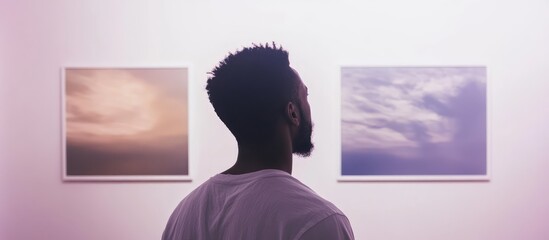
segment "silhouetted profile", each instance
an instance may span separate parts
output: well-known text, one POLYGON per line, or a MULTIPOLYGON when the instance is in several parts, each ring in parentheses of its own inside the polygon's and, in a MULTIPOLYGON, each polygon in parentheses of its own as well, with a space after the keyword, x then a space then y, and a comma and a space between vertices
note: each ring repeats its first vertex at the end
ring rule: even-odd
POLYGON ((225 58, 212 72, 206 87, 211 102, 217 114, 236 138, 238 145, 238 155, 235 164, 227 170, 210 178, 181 201, 170 217, 162 237, 163 240, 200 239, 216 240, 221 239, 239 240, 256 239, 264 240, 279 239, 354 239, 350 223, 344 214, 334 205, 291 176, 293 153, 308 157, 314 147, 311 141, 312 125, 307 89, 294 69, 289 66, 288 52, 275 45, 265 44, 243 49, 225 58))

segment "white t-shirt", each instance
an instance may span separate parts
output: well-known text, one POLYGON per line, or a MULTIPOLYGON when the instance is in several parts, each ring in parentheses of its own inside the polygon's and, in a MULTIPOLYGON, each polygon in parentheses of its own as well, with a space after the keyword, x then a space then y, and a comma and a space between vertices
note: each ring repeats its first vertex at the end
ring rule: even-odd
POLYGON ((331 203, 319 196, 309 188, 286 172, 280 170, 269 169, 245 174, 237 175, 218 174, 208 180, 183 199, 172 214, 162 236, 163 240, 201 239, 214 240, 222 239, 235 240, 259 239, 263 240, 350 239, 354 239, 352 229, 346 216, 336 207, 331 203))

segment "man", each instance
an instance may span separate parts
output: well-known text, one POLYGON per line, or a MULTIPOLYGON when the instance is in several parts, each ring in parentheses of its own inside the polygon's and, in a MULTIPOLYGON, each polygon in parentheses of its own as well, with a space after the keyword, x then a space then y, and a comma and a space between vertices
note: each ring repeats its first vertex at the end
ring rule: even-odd
POLYGON ((349 221, 339 209, 319 196, 309 188, 290 175, 292 171, 292 153, 308 157, 314 147, 311 141, 312 127, 310 109, 307 97, 307 88, 302 82, 297 72, 289 66, 288 53, 274 44, 270 46, 267 44, 250 47, 229 55, 212 71, 206 87, 211 102, 217 114, 236 138, 238 145, 238 156, 235 164, 225 171, 212 177, 184 198, 171 215, 163 235, 163 240, 188 239, 236 239, 240 240, 255 239, 265 240, 274 239, 280 240, 284 239, 354 239, 349 221))

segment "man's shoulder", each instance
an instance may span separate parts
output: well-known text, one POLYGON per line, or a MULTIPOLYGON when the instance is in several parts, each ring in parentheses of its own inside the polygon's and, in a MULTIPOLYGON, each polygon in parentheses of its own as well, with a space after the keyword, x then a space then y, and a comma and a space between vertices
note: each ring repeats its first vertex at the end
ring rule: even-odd
POLYGON ((349 223, 344 213, 329 201, 319 195, 310 188, 296 179, 292 177, 290 178, 267 178, 261 181, 261 188, 266 189, 260 193, 257 200, 263 201, 262 205, 265 206, 264 212, 269 213, 269 217, 284 225, 281 229, 289 230, 299 236, 315 226, 320 226, 327 232, 339 230, 333 228, 338 228, 349 223), (332 224, 335 220, 338 224, 332 224), (322 222, 326 224, 317 225, 322 222))
POLYGON ((327 216, 333 214, 344 214, 333 204, 319 195, 303 183, 289 174, 278 171, 270 170, 247 176, 237 176, 217 175, 206 181, 188 195, 186 199, 194 202, 199 199, 202 202, 208 198, 223 199, 223 202, 232 206, 257 206, 268 212, 275 212, 285 215, 316 215, 327 216))
POLYGON ((284 177, 272 177, 263 179, 259 183, 259 188, 265 190, 260 193, 266 195, 265 199, 268 199, 283 210, 294 211, 299 208, 301 208, 311 212, 319 213, 326 216, 337 213, 339 214, 343 214, 336 206, 329 201, 323 198, 310 188, 295 178, 289 175, 284 177))

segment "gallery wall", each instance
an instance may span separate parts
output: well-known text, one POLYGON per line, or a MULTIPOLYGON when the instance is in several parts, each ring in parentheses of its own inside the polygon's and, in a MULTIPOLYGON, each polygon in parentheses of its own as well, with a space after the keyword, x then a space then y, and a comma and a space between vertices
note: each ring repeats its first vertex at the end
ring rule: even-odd
POLYGON ((277 41, 290 52, 291 63, 308 86, 315 129, 316 150, 309 159, 295 158, 293 175, 338 206, 350 219, 357 239, 503 239, 548 239, 549 201, 549 150, 549 69, 549 2, 541 0, 515 1, 401 1, 275 1, 260 3, 249 1, 21 1, 2 0, 0 7, 0 239, 159 239, 171 211, 183 197, 211 176, 229 167, 236 156, 235 141, 213 112, 204 90, 207 74, 228 52, 253 43, 277 41), (339 125, 339 68, 343 65, 387 66, 431 66, 478 65, 487 66, 489 97, 489 148, 492 174, 490 182, 337 182, 340 152, 339 125), (190 129, 191 133, 191 182, 62 182, 61 177, 61 66, 148 66, 187 65, 191 71, 190 129))

